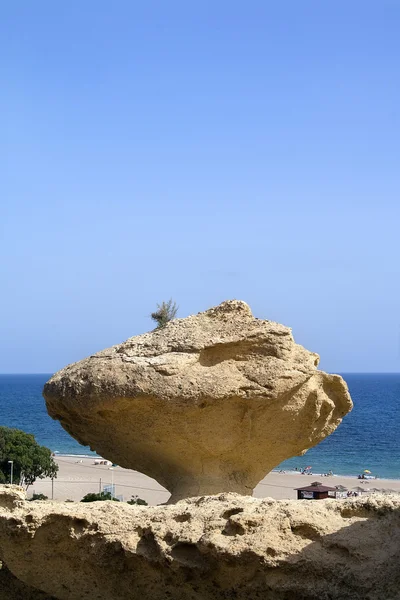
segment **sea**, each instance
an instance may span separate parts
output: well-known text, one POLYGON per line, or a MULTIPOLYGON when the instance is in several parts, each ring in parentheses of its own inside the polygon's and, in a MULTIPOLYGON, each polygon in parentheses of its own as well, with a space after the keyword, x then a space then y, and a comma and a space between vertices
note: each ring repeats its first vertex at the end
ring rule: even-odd
MULTIPOLYGON (((354 404, 353 411, 343 419, 342 423, 333 434, 302 456, 289 459, 275 468, 288 471, 310 467, 314 474, 326 473, 330 471, 338 475, 357 475, 366 470, 380 478, 400 479, 400 373, 392 374, 366 374, 348 373, 342 375, 348 385, 354 404)), ((0 375, 0 425, 17 428, 33 434, 39 443, 48 447, 56 453, 78 455, 93 455, 90 448, 81 445, 62 429, 61 425, 48 416, 42 394, 44 384, 52 374, 17 375, 0 375)))

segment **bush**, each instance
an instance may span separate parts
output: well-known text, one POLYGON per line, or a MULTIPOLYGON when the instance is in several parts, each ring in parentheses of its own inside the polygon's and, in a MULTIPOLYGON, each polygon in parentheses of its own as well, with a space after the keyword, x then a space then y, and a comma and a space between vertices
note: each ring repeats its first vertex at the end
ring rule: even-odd
POLYGON ((105 501, 109 500, 118 502, 121 501, 116 498, 112 497, 111 493, 109 492, 102 492, 98 493, 89 493, 84 496, 80 502, 90 502, 101 501, 105 501))
POLYGON ((136 495, 137 496, 132 496, 131 500, 128 501, 127 504, 132 505, 140 505, 147 506, 148 504, 146 501, 140 498, 136 495))
POLYGON ((34 501, 38 500, 41 501, 48 500, 48 496, 45 495, 41 493, 37 494, 35 492, 29 500, 30 501, 34 501))
POLYGON ((160 329, 164 327, 167 323, 175 318, 178 311, 178 307, 175 301, 171 299, 167 302, 162 302, 161 305, 157 303, 157 310, 151 314, 151 318, 157 323, 156 329, 160 329))

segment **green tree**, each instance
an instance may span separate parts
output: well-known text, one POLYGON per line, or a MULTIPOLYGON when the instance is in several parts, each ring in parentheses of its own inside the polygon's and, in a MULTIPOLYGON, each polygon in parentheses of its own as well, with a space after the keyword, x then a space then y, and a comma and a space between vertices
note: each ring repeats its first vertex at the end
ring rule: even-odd
POLYGON ((109 492, 102 492, 98 493, 89 493, 84 496, 81 500, 80 502, 87 502, 104 501, 109 500, 118 502, 121 501, 116 498, 112 497, 111 493, 109 492))
POLYGON ((17 429, 0 426, 0 482, 9 483, 11 478, 11 468, 10 461, 13 461, 13 483, 28 487, 36 481, 36 479, 46 477, 57 478, 58 466, 52 457, 51 450, 37 443, 34 436, 17 429))
POLYGON ((157 304, 157 310, 151 313, 151 317, 157 324, 156 329, 160 329, 164 327, 167 323, 175 318, 178 311, 178 307, 175 301, 171 299, 167 302, 162 302, 161 304, 157 304))
POLYGON ((133 495, 131 499, 132 500, 127 501, 127 504, 132 505, 140 505, 147 506, 148 504, 146 501, 140 498, 136 495, 136 496, 133 495))

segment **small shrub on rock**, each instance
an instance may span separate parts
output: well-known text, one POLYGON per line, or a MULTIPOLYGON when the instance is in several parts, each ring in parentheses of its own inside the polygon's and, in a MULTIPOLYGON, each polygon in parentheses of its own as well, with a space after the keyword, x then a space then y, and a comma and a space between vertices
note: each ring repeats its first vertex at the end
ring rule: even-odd
POLYGON ((175 318, 178 311, 178 307, 175 301, 171 299, 167 302, 163 301, 161 304, 157 304, 157 310, 151 313, 151 317, 157 324, 156 329, 160 329, 164 327, 167 323, 175 318))

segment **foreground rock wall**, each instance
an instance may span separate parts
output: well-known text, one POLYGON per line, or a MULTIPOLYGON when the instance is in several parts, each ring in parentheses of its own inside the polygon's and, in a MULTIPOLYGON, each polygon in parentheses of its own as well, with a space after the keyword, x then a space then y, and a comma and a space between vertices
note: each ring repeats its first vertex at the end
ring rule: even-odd
POLYGON ((171 322, 163 329, 138 336, 65 368, 51 378, 43 390, 49 414, 60 421, 64 428, 80 442, 89 445, 101 455, 126 468, 132 468, 154 478, 172 493, 172 502, 185 497, 231 491, 250 495, 257 484, 271 469, 287 458, 301 454, 333 432, 353 406, 346 385, 340 376, 317 371, 319 357, 294 342, 290 329, 277 323, 254 318, 248 305, 238 301, 228 301, 203 313, 171 322))
POLYGON ((55 598, 48 595, 25 584, 13 575, 4 564, 0 564, 0 600, 56 600, 55 598))
POLYGON ((61 504, 46 502, 24 502, 22 490, 0 492, 0 557, 20 580, 61 600, 173 600, 337 600, 398 600, 400 596, 400 499, 394 496, 338 501, 286 501, 262 500, 231 494, 182 501, 175 505, 148 508, 105 502, 88 505, 61 504))

